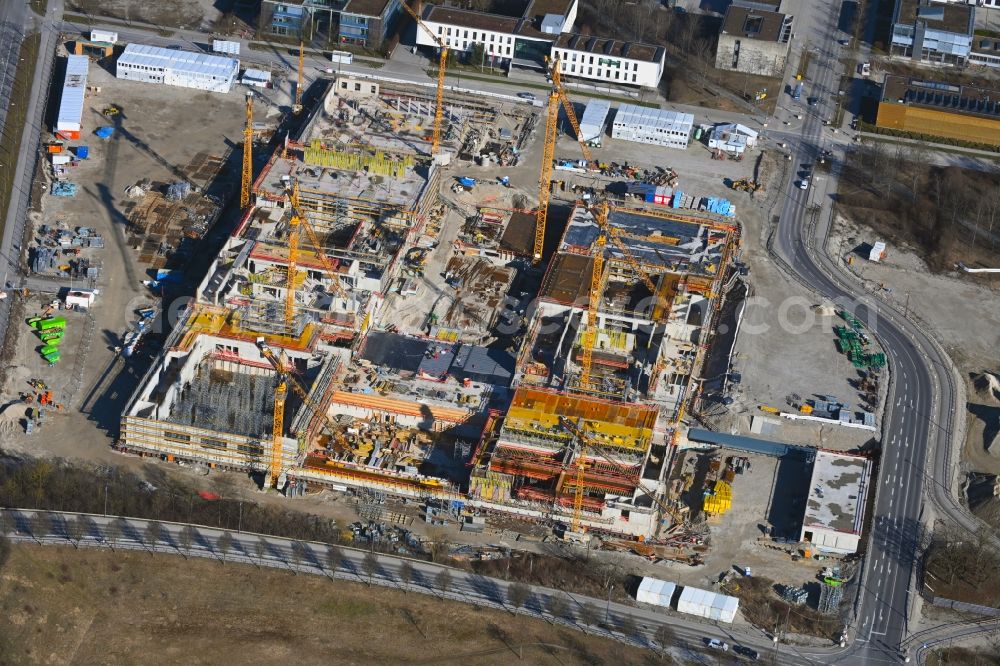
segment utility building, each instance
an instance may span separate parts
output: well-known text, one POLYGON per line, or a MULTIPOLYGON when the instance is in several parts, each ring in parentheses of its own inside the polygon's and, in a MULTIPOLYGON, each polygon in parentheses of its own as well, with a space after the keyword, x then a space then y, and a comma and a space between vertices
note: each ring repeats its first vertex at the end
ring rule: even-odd
POLYGON ((871 481, 872 463, 865 457, 821 450, 816 454, 810 482, 810 489, 802 524, 801 541, 812 545, 821 552, 846 555, 857 552, 860 542, 867 497, 871 481))
POLYGON ((127 45, 116 66, 116 78, 191 88, 213 92, 226 93, 230 91, 238 73, 240 63, 236 59, 212 55, 182 51, 132 43, 127 45))
POLYGON ((694 121, 693 114, 649 108, 631 104, 623 104, 617 110, 612 125, 612 138, 680 149, 687 149, 694 121))

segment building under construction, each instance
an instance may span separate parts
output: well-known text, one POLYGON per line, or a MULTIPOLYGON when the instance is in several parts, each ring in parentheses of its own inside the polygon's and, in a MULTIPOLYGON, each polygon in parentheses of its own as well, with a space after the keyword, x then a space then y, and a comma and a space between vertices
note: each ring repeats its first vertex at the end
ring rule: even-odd
POLYGON ((386 296, 419 277, 428 244, 422 229, 439 223, 446 155, 465 154, 481 163, 515 159, 536 121, 530 104, 453 95, 445 98, 442 153, 429 154, 428 129, 434 115, 433 91, 393 90, 390 82, 342 76, 305 124, 301 136, 282 145, 244 192, 248 209, 197 290, 197 296, 123 413, 120 446, 130 452, 260 473, 278 489, 311 485, 460 501, 484 511, 620 535, 654 537, 671 513, 661 501, 677 428, 710 338, 715 300, 735 243, 736 229, 714 217, 576 206, 551 263, 545 271, 538 306, 528 310, 526 331, 516 351, 490 346, 490 331, 517 275, 505 260, 537 255, 523 237, 519 248, 503 241, 511 228, 533 231, 531 215, 471 222, 442 269, 454 298, 432 300, 421 336, 397 331, 386 296))
POLYGON ((685 404, 711 338, 714 301, 736 240, 736 227, 712 218, 581 206, 575 208, 544 279, 537 308, 516 365, 513 402, 505 417, 498 417, 487 428, 475 458, 469 493, 482 500, 511 504, 520 510, 585 529, 654 537, 671 512, 666 503, 665 474, 685 404))

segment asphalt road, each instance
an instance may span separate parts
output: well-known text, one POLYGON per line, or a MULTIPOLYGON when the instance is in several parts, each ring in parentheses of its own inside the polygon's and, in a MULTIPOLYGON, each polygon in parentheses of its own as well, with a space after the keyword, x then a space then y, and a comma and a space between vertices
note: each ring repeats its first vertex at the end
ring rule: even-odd
POLYGON ((907 631, 916 556, 927 541, 921 517, 927 487, 951 497, 944 486, 951 474, 948 456, 951 441, 954 391, 949 363, 919 327, 900 313, 864 291, 863 287, 846 274, 817 245, 821 247, 831 225, 831 207, 843 158, 850 146, 844 132, 824 127, 822 120, 833 116, 832 106, 841 74, 837 51, 828 47, 846 36, 836 29, 839 4, 831 3, 819 11, 827 12, 827 20, 814 28, 809 41, 820 45, 809 70, 801 103, 785 102, 790 109, 776 118, 785 128, 797 113, 803 115, 797 138, 793 143, 793 166, 772 250, 810 289, 850 310, 872 330, 888 353, 891 381, 882 432, 882 455, 878 473, 875 503, 852 644, 843 656, 866 663, 899 662, 906 654, 901 649, 907 631), (829 176, 815 174, 807 191, 797 187, 799 165, 814 164, 821 150, 833 150, 834 165, 829 176), (823 100, 818 108, 806 106, 805 99, 815 94, 823 100), (928 457, 933 455, 933 474, 928 475, 928 457), (819 214, 811 215, 807 209, 819 205, 819 214))

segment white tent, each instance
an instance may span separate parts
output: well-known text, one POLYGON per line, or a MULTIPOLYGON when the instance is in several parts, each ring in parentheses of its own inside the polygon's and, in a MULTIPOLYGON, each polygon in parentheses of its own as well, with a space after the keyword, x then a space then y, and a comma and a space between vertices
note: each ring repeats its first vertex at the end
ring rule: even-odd
POLYGON ((644 577, 639 585, 636 596, 638 602, 651 604, 663 607, 669 607, 673 595, 676 588, 675 583, 660 580, 655 578, 648 577, 644 577))
POLYGON ((686 586, 679 597, 677 611, 713 620, 731 623, 735 618, 739 602, 737 598, 700 589, 686 586))

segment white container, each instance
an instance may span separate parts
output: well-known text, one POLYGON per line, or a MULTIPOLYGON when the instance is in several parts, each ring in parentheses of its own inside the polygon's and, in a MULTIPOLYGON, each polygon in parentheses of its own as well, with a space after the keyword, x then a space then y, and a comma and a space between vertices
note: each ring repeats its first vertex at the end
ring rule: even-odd
POLYGON ((118 34, 115 32, 100 30, 91 30, 90 35, 90 40, 93 42, 99 42, 116 44, 118 40, 118 34))
POLYGON ((69 163, 73 160, 69 155, 63 154, 55 154, 51 156, 53 166, 54 165, 64 165, 69 163))

